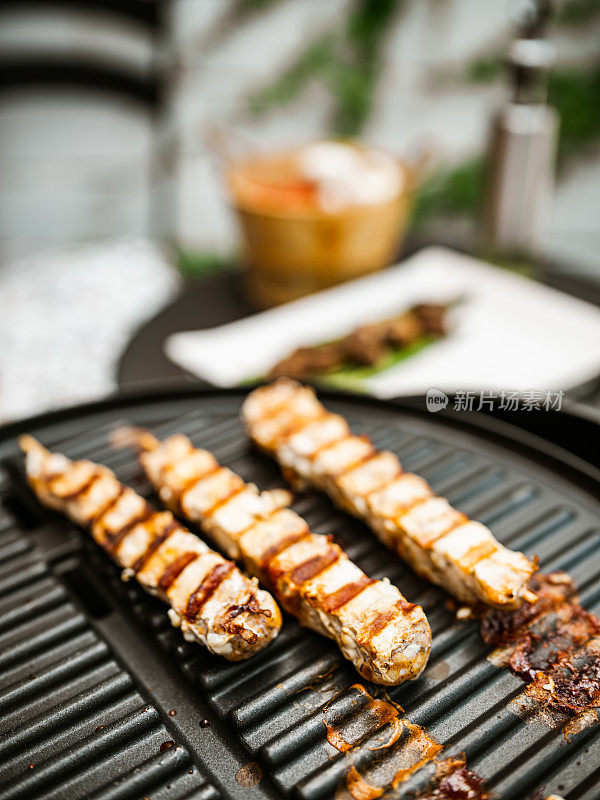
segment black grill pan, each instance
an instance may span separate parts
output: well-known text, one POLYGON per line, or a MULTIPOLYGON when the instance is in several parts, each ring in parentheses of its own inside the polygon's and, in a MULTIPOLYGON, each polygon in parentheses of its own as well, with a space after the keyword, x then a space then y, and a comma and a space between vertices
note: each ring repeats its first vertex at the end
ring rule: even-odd
MULTIPOLYGON (((123 421, 153 427, 161 436, 180 430, 260 488, 282 484, 276 465, 251 449, 238 420, 243 392, 189 390, 184 392, 119 399, 41 417, 0 430, 0 800, 56 798, 207 800, 234 798, 333 798, 351 760, 367 767, 393 756, 371 749, 382 733, 372 718, 360 718, 357 682, 380 698, 382 691, 362 681, 331 643, 287 619, 280 637, 265 651, 249 661, 232 665, 187 642, 169 624, 164 606, 131 583, 122 584, 117 569, 87 535, 38 505, 25 485, 15 437, 25 429, 73 457, 86 457, 110 466, 125 481, 149 498, 152 494, 131 452, 110 449, 108 433, 123 421), (327 741, 324 717, 353 729, 355 745, 349 754, 342 754, 327 741)), ((420 679, 387 692, 409 718, 445 746, 442 756, 463 752, 494 793, 504 798, 541 798, 554 792, 569 800, 589 800, 600 796, 600 724, 571 737, 541 721, 523 720, 508 704, 524 690, 522 681, 490 663, 475 622, 456 622, 442 591, 416 578, 402 562, 380 546, 366 528, 314 493, 299 497, 294 506, 316 532, 334 534, 367 575, 395 580, 409 599, 424 605, 434 634, 430 663, 420 679)), ((419 473, 461 510, 491 526, 498 538, 509 546, 539 555, 542 569, 567 569, 579 586, 584 606, 600 613, 600 482, 594 470, 540 439, 532 438, 496 422, 429 414, 409 406, 323 393, 327 407, 348 417, 355 430, 370 434, 377 445, 397 451, 405 469, 419 473)), ((385 797, 411 797, 423 789, 432 773, 426 765, 385 797)))

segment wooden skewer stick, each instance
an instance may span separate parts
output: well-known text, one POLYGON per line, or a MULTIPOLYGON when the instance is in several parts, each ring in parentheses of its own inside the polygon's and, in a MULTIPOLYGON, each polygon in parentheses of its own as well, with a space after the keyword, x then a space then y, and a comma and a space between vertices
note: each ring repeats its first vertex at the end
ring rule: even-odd
POLYGON ((42 448, 41 444, 30 435, 28 434, 23 434, 19 437, 18 442, 19 446, 23 452, 27 453, 32 452, 37 449, 41 449, 42 448))
POLYGON ((160 441, 148 430, 131 425, 124 425, 114 430, 110 436, 111 445, 118 449, 122 449, 134 447, 144 451, 150 451, 154 450, 160 446, 160 441))
POLYGON ((537 594, 526 588, 521 592, 521 596, 525 602, 532 604, 538 603, 538 598, 537 594))

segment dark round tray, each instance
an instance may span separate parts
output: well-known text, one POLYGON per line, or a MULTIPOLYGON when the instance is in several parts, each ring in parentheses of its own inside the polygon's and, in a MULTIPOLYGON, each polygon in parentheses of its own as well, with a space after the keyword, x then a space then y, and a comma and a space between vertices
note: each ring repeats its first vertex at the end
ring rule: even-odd
MULTIPOLYGON (((244 392, 189 389, 123 397, 45 415, 0 428, 0 704, 9 696, 9 712, 0 722, 0 751, 9 749, 0 766, 0 797, 131 798, 240 798, 264 798, 300 797, 310 800, 332 797, 348 771, 349 759, 360 758, 364 769, 385 755, 367 746, 372 730, 346 754, 338 753, 327 741, 322 709, 344 709, 359 678, 330 642, 286 619, 282 634, 272 646, 248 662, 229 664, 184 641, 167 621, 164 606, 136 586, 120 582, 117 570, 87 535, 40 507, 25 485, 15 437, 26 430, 71 455, 103 462, 144 495, 152 496, 131 452, 110 449, 109 432, 123 421, 151 427, 163 435, 180 430, 260 488, 282 483, 277 466, 250 446, 238 418, 244 392), (22 608, 24 601, 35 603, 35 613, 22 608)), ((379 401, 335 393, 321 393, 328 407, 348 417, 356 431, 370 433, 377 445, 397 451, 406 470, 418 472, 460 509, 489 525, 502 543, 540 557, 542 569, 567 569, 581 588, 582 601, 592 612, 600 610, 600 503, 600 472, 557 446, 496 420, 477 415, 429 414, 412 403, 379 401)), ((435 637, 430 663, 420 679, 390 690, 388 696, 402 707, 411 722, 424 726, 451 754, 466 752, 470 765, 488 781, 490 790, 506 798, 529 798, 537 790, 585 799, 596 782, 600 735, 598 723, 569 738, 538 719, 522 720, 507 707, 524 686, 511 672, 491 666, 474 622, 457 622, 442 591, 417 578, 399 559, 380 546, 364 525, 337 510, 323 497, 311 493, 298 498, 294 506, 316 532, 334 534, 368 575, 394 580, 409 599, 424 605, 435 637)), ((392 796, 405 797, 432 774, 425 766, 392 796)), ((382 690, 360 680, 373 695, 382 690)))

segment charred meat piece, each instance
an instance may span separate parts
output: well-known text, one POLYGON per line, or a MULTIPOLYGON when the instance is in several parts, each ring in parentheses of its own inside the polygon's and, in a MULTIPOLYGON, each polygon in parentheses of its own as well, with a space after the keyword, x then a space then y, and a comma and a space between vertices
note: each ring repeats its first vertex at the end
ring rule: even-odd
POLYGON ((332 343, 314 347, 300 347, 275 365, 271 371, 273 377, 285 375, 289 376, 300 377, 310 374, 319 374, 336 370, 345 363, 345 356, 343 348, 338 344, 332 343))
POLYGON ((121 484, 113 473, 105 467, 86 461, 72 461, 63 455, 50 452, 30 436, 22 436, 19 444, 26 454, 26 470, 29 483, 42 503, 64 513, 76 523, 90 530, 94 539, 124 570, 124 578, 134 577, 150 593, 158 596, 170 605, 169 618, 174 626, 180 627, 186 640, 200 642, 212 652, 233 661, 248 658, 265 647, 278 633, 281 626, 281 614, 271 595, 258 587, 258 581, 244 576, 235 565, 211 549, 196 536, 186 529, 167 511, 157 511, 131 489, 121 484))
POLYGON ((436 336, 445 336, 447 332, 446 313, 446 307, 440 304, 430 303, 423 303, 414 306, 412 310, 414 315, 420 320, 425 331, 430 334, 436 336))
POLYGON ((388 349, 388 335, 389 323, 385 322, 362 325, 343 340, 343 362, 369 366, 376 364, 386 353, 388 349))
POLYGON ((283 607, 304 625, 336 641, 344 656, 351 661, 362 676, 378 684, 395 685, 417 677, 425 667, 431 646, 431 632, 422 608, 407 601, 390 581, 369 579, 328 536, 314 534, 297 514, 281 505, 287 498, 274 492, 260 492, 230 470, 220 465, 208 451, 195 448, 186 436, 177 435, 160 442, 146 434, 138 442, 146 450, 139 455, 142 466, 164 502, 170 507, 201 526, 229 556, 238 560, 272 590, 283 607))
POLYGON ((431 333, 418 314, 414 312, 408 313, 389 321, 386 326, 386 340, 388 343, 398 347, 404 347, 411 344, 422 336, 431 333))
POLYGON ((325 344, 299 348, 276 364, 270 371, 270 377, 285 376, 299 378, 325 374, 347 366, 361 365, 366 366, 376 365, 392 348, 407 347, 425 336, 444 337, 447 332, 446 316, 447 308, 443 305, 431 303, 422 303, 396 317, 362 325, 344 337, 325 344))
POLYGON ((470 520, 450 505, 446 499, 436 496, 426 482, 417 475, 404 472, 396 454, 378 451, 368 437, 353 435, 344 417, 327 412, 312 390, 288 379, 282 378, 268 386, 257 389, 248 396, 243 406, 242 415, 248 434, 259 447, 275 456, 287 475, 322 489, 341 507, 366 521, 382 542, 394 550, 411 565, 418 574, 441 586, 463 602, 474 604, 480 602, 493 607, 517 608, 525 598, 533 602, 538 598, 527 588, 527 582, 536 568, 535 562, 502 546, 484 525, 470 520))

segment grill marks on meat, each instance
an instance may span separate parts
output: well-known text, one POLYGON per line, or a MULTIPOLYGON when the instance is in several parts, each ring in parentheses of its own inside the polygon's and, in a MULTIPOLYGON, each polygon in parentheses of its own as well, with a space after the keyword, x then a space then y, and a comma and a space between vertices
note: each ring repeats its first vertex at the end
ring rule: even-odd
POLYGON ((83 461, 71 461, 62 455, 51 453, 31 437, 24 436, 19 444, 26 453, 26 469, 29 483, 42 502, 66 514, 76 523, 89 528, 93 537, 124 569, 124 578, 134 576, 146 590, 159 596, 170 605, 169 616, 173 624, 180 627, 186 639, 200 642, 213 652, 232 660, 246 658, 266 646, 278 632, 281 625, 281 615, 272 597, 258 588, 256 579, 247 578, 236 567, 186 529, 167 511, 156 511, 130 488, 122 485, 109 469, 83 461), (237 609, 233 627, 231 608, 237 609))
MULTIPOLYGON (((165 525, 160 532, 156 533, 142 554, 132 565, 131 569, 136 575, 142 571, 146 565, 164 542, 177 530, 183 527, 175 520, 167 520, 165 525)), ((148 519, 152 519, 152 514, 148 519)))
POLYGON ((190 596, 187 603, 185 613, 186 619, 193 620, 212 596, 223 581, 235 567, 231 562, 218 563, 201 582, 194 592, 190 596))
POLYGON ((530 579, 529 588, 538 597, 537 604, 524 603, 520 609, 512 612, 489 610, 481 617, 480 630, 484 642, 499 648, 491 658, 506 665, 517 675, 530 684, 527 690, 527 698, 533 701, 533 707, 547 707, 569 715, 584 713, 600 706, 600 619, 580 606, 572 580, 565 572, 547 574, 537 573, 530 579))
MULTIPOLYGON (((115 531, 107 531, 105 535, 104 544, 105 549, 113 556, 125 538, 134 528, 148 521, 154 516, 156 512, 149 504, 145 504, 143 511, 132 518, 124 525, 119 529, 115 531)), ((98 523, 101 521, 102 514, 95 522, 98 523)))
POLYGON ((378 451, 368 437, 353 435, 344 417, 327 412, 312 390, 286 378, 282 378, 249 394, 243 406, 242 415, 249 435, 259 447, 275 456, 284 471, 323 490, 342 508, 366 521, 378 537, 411 565, 416 572, 447 590, 463 602, 474 604, 480 602, 493 607, 516 608, 528 597, 527 581, 536 569, 535 562, 502 546, 484 525, 470 520, 451 506, 444 498, 437 497, 425 481, 417 475, 404 472, 397 457, 389 451, 378 451))
POLYGON ((423 609, 406 601, 390 582, 370 580, 328 536, 311 533, 303 519, 288 508, 280 508, 272 497, 243 482, 236 474, 223 467, 215 467, 214 457, 206 451, 195 450, 185 436, 177 435, 162 442, 154 441, 140 456, 141 464, 162 498, 173 508, 183 509, 187 518, 202 526, 231 558, 239 559, 246 569, 271 588, 284 608, 297 617, 301 623, 335 640, 344 654, 364 677, 377 683, 395 685, 418 676, 426 664, 431 644, 431 634, 423 609), (190 469, 186 484, 173 479, 190 469), (204 468, 211 465, 210 475, 204 468))
POLYGON ((356 581, 345 585, 331 594, 324 597, 322 602, 323 608, 327 614, 338 610, 356 597, 365 589, 374 583, 374 579, 369 578, 368 576, 364 575, 356 581))
POLYGON ((334 563, 341 557, 341 553, 338 548, 333 548, 320 555, 315 556, 308 559, 292 569, 290 573, 290 580, 294 583, 300 585, 316 577, 334 563))
POLYGON ((198 558, 198 554, 194 552, 185 552, 175 559, 165 570, 159 581, 158 586, 161 591, 166 592, 181 573, 191 562, 198 558))
POLYGON ((276 364, 269 373, 270 377, 288 376, 298 378, 305 378, 334 371, 348 365, 374 366, 394 347, 406 347, 427 336, 442 337, 446 335, 446 306, 431 303, 417 305, 400 315, 391 319, 363 325, 357 328, 348 335, 330 343, 309 347, 300 347, 276 364))

